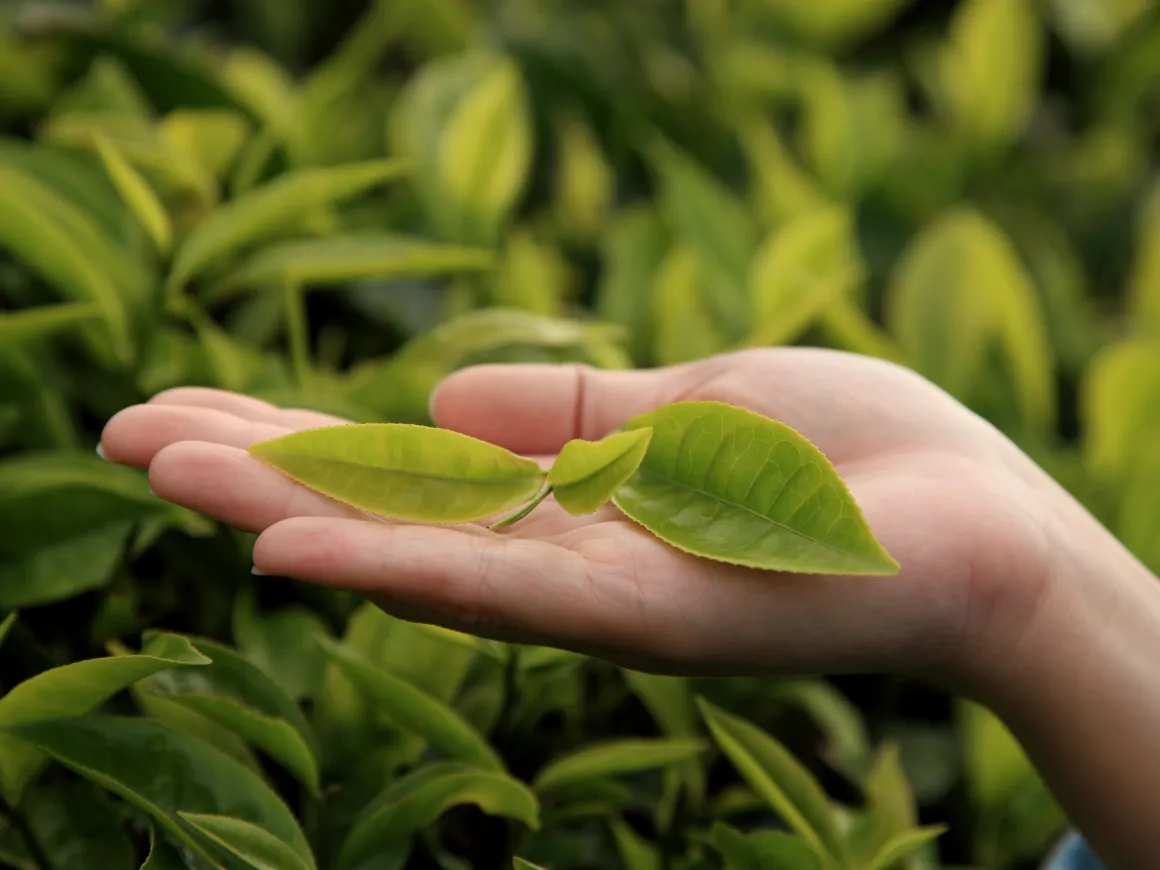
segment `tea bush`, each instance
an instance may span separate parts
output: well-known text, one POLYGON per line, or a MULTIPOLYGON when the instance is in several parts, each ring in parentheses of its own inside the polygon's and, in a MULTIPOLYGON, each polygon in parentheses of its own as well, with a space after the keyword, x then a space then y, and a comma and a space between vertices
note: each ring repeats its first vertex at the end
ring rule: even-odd
POLYGON ((1151 0, 671 0, 382 0, 378 2, 104 0, 0 3, 0 606, 8 616, 0 630, 0 864, 32 870, 208 867, 341 870, 522 867, 654 869, 1033 867, 1067 823, 1010 736, 987 712, 900 678, 702 680, 649 676, 551 649, 500 644, 396 620, 349 595, 250 574, 252 537, 151 497, 145 476, 94 456, 97 433, 114 412, 173 385, 211 385, 360 420, 426 422, 429 389, 451 370, 483 360, 576 360, 603 367, 657 366, 745 346, 818 344, 901 361, 938 383, 1009 434, 1156 570, 1160 556, 1160 192, 1153 169, 1160 123, 1160 19, 1151 0))

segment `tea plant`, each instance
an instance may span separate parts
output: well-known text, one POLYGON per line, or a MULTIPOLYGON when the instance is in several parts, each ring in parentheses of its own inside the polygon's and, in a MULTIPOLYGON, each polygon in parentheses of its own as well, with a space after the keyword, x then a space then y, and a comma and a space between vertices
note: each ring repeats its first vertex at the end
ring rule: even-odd
POLYGON ((567 514, 629 521, 696 557, 812 573, 893 575, 896 570, 828 460, 788 427, 734 407, 678 402, 637 418, 602 441, 573 441, 548 465, 429 425, 428 396, 446 374, 475 362, 550 361, 620 369, 677 363, 733 349, 809 343, 889 359, 934 381, 1013 438, 1153 568, 1160 571, 1160 190, 1155 181, 1160 22, 1152 0, 1082 4, 1020 0, 848 0, 646 3, 496 0, 34 2, 0 3, 0 765, 0 864, 21 870, 487 868, 674 870, 866 870, 1034 866, 1067 823, 1007 730, 987 712, 899 678, 711 679, 652 676, 558 650, 490 641, 396 619, 346 594, 250 573, 253 538, 151 496, 146 476, 93 455, 100 427, 121 409, 182 384, 221 388, 354 421, 253 444, 251 453, 307 486, 369 512, 423 522, 482 522, 516 535, 550 497, 567 514), (676 502, 737 536, 698 536, 667 522, 676 502), (693 430, 697 448, 675 467, 676 442, 693 430), (820 511, 794 513, 807 494, 820 511))

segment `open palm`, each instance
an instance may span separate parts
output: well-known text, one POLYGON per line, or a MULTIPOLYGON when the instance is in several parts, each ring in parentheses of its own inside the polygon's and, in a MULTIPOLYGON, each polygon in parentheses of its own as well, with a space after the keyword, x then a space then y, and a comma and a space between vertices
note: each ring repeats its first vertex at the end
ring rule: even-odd
POLYGON ((177 388, 121 412, 106 426, 101 449, 110 460, 148 468, 155 494, 260 535, 253 554, 259 571, 360 592, 394 615, 504 640, 570 648, 645 670, 693 673, 810 673, 877 670, 921 672, 951 668, 1000 595, 1032 605, 1046 568, 1047 532, 1052 523, 1052 485, 1043 473, 999 433, 926 381, 897 366, 833 351, 779 349, 743 352, 658 370, 607 373, 575 366, 482 366, 458 372, 442 385, 431 403, 438 424, 548 461, 571 438, 599 439, 633 415, 673 401, 701 399, 729 402, 787 422, 820 446, 842 474, 876 534, 903 567, 896 577, 834 577, 763 572, 690 557, 667 546, 610 506, 583 518, 570 517, 549 499, 524 521, 496 533, 480 525, 438 527, 373 520, 299 485, 245 453, 250 444, 295 430, 344 422, 315 412, 279 408, 246 396, 200 388, 177 388))

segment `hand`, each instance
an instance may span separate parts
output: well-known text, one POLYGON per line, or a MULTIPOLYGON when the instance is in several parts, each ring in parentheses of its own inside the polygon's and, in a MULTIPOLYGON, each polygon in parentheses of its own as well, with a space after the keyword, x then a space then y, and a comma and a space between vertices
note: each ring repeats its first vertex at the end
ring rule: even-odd
POLYGON ((249 397, 201 388, 177 388, 115 415, 103 432, 102 451, 110 460, 147 468, 156 495, 259 534, 253 557, 259 571, 359 592, 392 614, 499 639, 574 649, 642 670, 694 673, 818 673, 891 670, 953 680, 970 674, 984 642, 990 651, 1017 635, 1035 610, 1051 571, 1059 524, 1053 502, 1060 492, 1037 467, 994 429, 914 373, 887 363, 831 351, 804 349, 746 351, 659 370, 605 372, 574 366, 483 366, 456 372, 432 396, 436 423, 547 461, 571 438, 601 438, 633 415, 676 400, 723 400, 781 420, 805 434, 832 459, 882 541, 903 567, 899 577, 850 577, 774 574, 699 559, 677 552, 608 506, 595 515, 574 519, 549 500, 523 522, 497 533, 478 525, 434 527, 373 521, 306 489, 246 454, 248 445, 296 429, 344 422, 311 411, 283 410, 249 397))

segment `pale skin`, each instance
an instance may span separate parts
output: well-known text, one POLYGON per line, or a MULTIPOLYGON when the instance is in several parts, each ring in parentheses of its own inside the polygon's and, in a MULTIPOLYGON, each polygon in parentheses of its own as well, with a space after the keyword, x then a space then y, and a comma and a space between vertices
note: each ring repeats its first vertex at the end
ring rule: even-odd
POLYGON ((298 429, 344 422, 313 412, 280 408, 240 395, 200 388, 173 389, 115 415, 102 434, 102 452, 109 460, 147 469, 155 494, 259 535, 253 554, 257 571, 355 591, 396 616, 504 640, 570 649, 653 672, 703 674, 897 673, 925 679, 990 706, 1020 739, 1067 812, 1111 870, 1147 870, 1160 861, 1160 803, 1153 799, 1160 781, 1160 582, 1072 498, 998 431, 913 372, 882 362, 833 351, 788 348, 740 352, 664 369, 608 372, 573 366, 482 366, 460 371, 444 382, 431 399, 436 423, 547 461, 571 438, 602 438, 634 414, 677 400, 722 400, 783 421, 806 435, 836 464, 880 540, 903 567, 896 577, 827 577, 766 573, 703 560, 676 552, 608 506, 590 517, 572 518, 548 500, 527 519, 497 533, 478 525, 441 527, 376 522, 307 490, 245 453, 250 444, 298 429))

